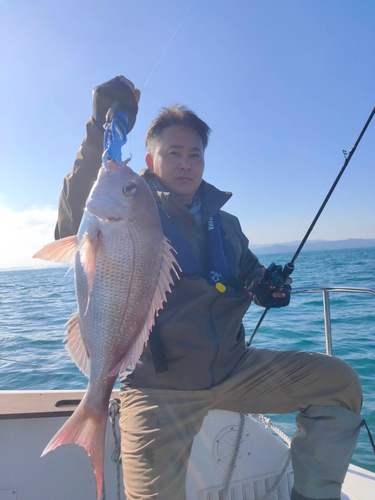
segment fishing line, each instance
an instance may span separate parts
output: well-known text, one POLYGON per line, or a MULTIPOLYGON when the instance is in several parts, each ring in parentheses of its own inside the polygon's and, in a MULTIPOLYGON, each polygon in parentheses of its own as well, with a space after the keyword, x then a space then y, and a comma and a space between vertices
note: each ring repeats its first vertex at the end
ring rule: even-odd
MULTIPOLYGON (((159 64, 167 50, 171 44, 174 38, 178 32, 184 21, 190 11, 192 7, 196 0, 192 0, 191 4, 190 5, 184 15, 173 34, 167 44, 160 56, 151 72, 145 82, 142 88, 146 87, 147 83, 148 83, 159 64)), ((129 149, 130 153, 129 155, 131 159, 132 157, 132 137, 131 133, 128 134, 129 142, 129 149)))
POLYGON ((188 14, 192 7, 195 1, 196 0, 193 0, 179 24, 169 41, 154 67, 149 76, 144 84, 144 88, 145 87, 156 69, 164 55, 173 40, 180 28, 188 14))
POLYGON ((43 365, 39 364, 28 362, 23 361, 15 360, 8 358, 0 358, 0 361, 4 361, 9 362, 23 364, 34 366, 41 366, 43 365))
MULTIPOLYGON (((195 2, 195 0, 193 0, 185 13, 183 17, 172 36, 166 46, 155 65, 145 82, 143 88, 145 87, 151 78, 157 67, 162 59, 168 48, 171 44, 174 38, 178 32, 184 21, 190 11, 192 7, 195 2)), ((128 134, 129 142, 129 149, 130 153, 129 155, 131 159, 132 157, 132 137, 131 133, 128 134)))

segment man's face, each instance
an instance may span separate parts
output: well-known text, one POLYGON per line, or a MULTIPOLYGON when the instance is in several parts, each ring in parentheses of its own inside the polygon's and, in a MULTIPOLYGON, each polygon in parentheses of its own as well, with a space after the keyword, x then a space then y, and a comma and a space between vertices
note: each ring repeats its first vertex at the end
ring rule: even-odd
POLYGON ((204 154, 202 141, 199 135, 194 129, 182 126, 171 126, 164 129, 161 134, 156 143, 155 149, 152 155, 146 154, 146 162, 149 170, 155 174, 160 178, 163 185, 170 191, 177 195, 183 202, 188 204, 192 202, 194 195, 201 183, 204 169, 204 154))

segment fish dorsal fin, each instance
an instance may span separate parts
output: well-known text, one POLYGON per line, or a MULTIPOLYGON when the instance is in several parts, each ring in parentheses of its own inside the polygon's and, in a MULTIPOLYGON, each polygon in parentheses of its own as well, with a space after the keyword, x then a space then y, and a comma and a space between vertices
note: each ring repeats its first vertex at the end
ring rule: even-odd
POLYGON ((74 259, 74 256, 78 248, 77 243, 77 237, 74 235, 53 242, 45 246, 40 250, 34 254, 33 258, 38 258, 58 262, 72 263, 74 259))
MULTIPOLYGON (((155 318, 158 314, 158 312, 163 306, 163 302, 167 301, 166 292, 171 292, 170 285, 174 283, 170 272, 173 271, 178 279, 179 279, 176 269, 182 272, 180 267, 177 262, 173 252, 175 252, 168 239, 163 235, 163 256, 159 276, 158 283, 153 296, 149 312, 142 330, 121 363, 120 373, 134 368, 141 355, 146 344, 151 330, 155 323, 155 318)), ((116 369, 111 372, 112 375, 117 374, 116 369)))
POLYGON ((80 326, 78 312, 72 314, 70 320, 66 323, 67 329, 65 341, 67 342, 65 347, 66 349, 77 366, 87 377, 90 373, 90 357, 83 342, 80 326))
POLYGON ((90 234, 87 232, 85 232, 79 244, 80 261, 87 280, 88 286, 88 296, 86 309, 84 314, 86 314, 89 306, 91 294, 92 289, 94 280, 96 265, 96 261, 98 250, 102 240, 101 232, 98 230, 90 234))

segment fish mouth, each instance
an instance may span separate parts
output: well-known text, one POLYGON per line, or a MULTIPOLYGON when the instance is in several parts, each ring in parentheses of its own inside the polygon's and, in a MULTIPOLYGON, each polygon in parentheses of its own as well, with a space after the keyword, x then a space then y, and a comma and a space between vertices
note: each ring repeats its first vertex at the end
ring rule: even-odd
POLYGON ((108 222, 117 222, 122 220, 124 219, 118 216, 112 216, 106 217, 97 215, 96 213, 91 210, 86 209, 89 214, 93 216, 100 221, 105 223, 108 222))

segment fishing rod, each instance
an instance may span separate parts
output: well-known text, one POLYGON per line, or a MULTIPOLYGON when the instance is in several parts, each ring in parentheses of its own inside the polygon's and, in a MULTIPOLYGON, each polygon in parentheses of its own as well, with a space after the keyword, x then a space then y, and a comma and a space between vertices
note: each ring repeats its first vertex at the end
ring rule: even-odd
POLYGON ((10 362, 14 363, 23 364, 34 366, 43 366, 40 364, 34 363, 22 361, 16 360, 9 358, 0 358, 0 361, 10 362))
MULTIPOLYGON (((344 172, 347 167, 371 121, 375 114, 375 107, 374 107, 355 143, 351 150, 350 150, 340 171, 330 189, 317 213, 305 235, 290 262, 285 265, 282 272, 284 279, 287 279, 292 273, 294 269, 294 264, 301 251, 326 205, 344 172)), ((262 314, 247 344, 248 348, 250 345, 255 335, 262 323, 269 309, 267 307, 262 314)))

